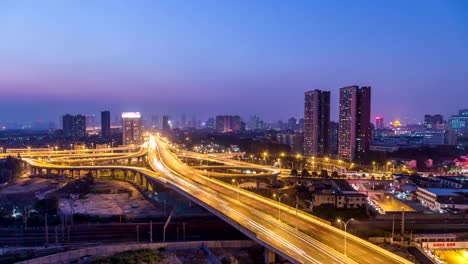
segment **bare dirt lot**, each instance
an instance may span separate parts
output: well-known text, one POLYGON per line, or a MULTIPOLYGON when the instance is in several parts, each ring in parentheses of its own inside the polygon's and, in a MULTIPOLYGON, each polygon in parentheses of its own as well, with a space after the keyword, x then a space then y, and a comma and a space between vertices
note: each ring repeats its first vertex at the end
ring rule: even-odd
POLYGON ((129 183, 116 181, 98 181, 93 186, 92 191, 80 198, 61 198, 59 201, 59 210, 67 214, 85 214, 101 216, 124 215, 131 217, 136 217, 155 216, 162 215, 163 211, 150 201, 144 198, 138 190, 129 183))

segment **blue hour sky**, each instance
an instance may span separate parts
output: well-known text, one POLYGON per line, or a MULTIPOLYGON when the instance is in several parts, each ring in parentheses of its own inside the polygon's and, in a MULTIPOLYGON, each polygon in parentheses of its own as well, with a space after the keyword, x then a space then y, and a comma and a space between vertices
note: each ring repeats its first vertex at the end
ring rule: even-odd
POLYGON ((379 1, 346 0, 342 1, 230 1, 226 0, 168 1, 38 1, 2 0, 0 6, 0 121, 56 120, 63 113, 96 113, 107 108, 116 113, 122 111, 141 111, 146 114, 161 113, 196 115, 202 119, 217 114, 259 115, 268 121, 303 115, 303 93, 308 89, 332 90, 332 119, 337 119, 338 88, 348 85, 372 85, 372 115, 383 115, 386 122, 396 118, 411 121, 420 121, 425 113, 442 113, 447 117, 462 108, 468 108, 468 1, 397 0, 379 1))

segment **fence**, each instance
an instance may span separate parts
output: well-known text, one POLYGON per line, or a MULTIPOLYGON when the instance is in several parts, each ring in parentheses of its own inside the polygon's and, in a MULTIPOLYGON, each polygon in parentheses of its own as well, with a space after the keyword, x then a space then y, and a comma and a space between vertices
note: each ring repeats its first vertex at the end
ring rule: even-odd
POLYGON ((135 250, 147 249, 156 250, 160 248, 171 249, 192 249, 203 248, 208 255, 211 263, 216 263, 217 258, 208 248, 238 248, 251 247, 257 244, 253 241, 247 240, 234 240, 232 241, 199 241, 181 242, 159 243, 130 244, 120 245, 113 245, 92 247, 74 250, 66 252, 54 254, 21 262, 21 264, 37 264, 60 263, 68 263, 86 256, 110 256, 120 252, 135 250))

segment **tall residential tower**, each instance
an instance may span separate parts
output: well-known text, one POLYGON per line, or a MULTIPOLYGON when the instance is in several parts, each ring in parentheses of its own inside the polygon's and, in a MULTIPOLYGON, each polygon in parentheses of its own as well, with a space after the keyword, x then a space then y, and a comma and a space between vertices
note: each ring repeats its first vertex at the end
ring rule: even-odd
POLYGON ((340 88, 339 111, 339 158, 349 161, 352 161, 356 159, 361 160, 366 155, 369 150, 370 140, 370 128, 371 94, 371 87, 347 86, 349 87, 340 88))
POLYGON ((324 156, 329 154, 329 135, 328 137, 330 118, 330 92, 328 91, 314 90, 305 92, 304 117, 304 156, 324 156))
POLYGON ((141 116, 139 112, 123 112, 122 115, 122 121, 123 141, 123 145, 138 144, 142 142, 142 127, 141 116))
POLYGON ((111 126, 110 125, 111 118, 110 117, 110 111, 102 111, 101 114, 101 137, 104 138, 109 139, 111 134, 110 131, 111 126))

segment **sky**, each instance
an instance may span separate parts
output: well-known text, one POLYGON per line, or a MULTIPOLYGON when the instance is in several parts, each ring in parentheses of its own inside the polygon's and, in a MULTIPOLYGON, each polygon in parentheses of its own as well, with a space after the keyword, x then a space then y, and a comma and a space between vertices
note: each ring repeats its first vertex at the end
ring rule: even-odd
POLYGON ((447 117, 468 106, 468 0, 398 0, 292 1, 270 0, 262 1, 234 0, 160 1, 148 0, 134 1, 104 0, 96 1, 2 0, 0 4, 0 121, 56 120, 64 113, 98 114, 102 110, 110 110, 115 114, 124 111, 140 111, 145 114, 195 115, 201 119, 218 114, 258 115, 267 121, 303 116, 304 91, 316 89, 331 91, 332 120, 337 120, 339 87, 351 85, 370 85, 372 89, 372 117, 382 115, 387 123, 396 118, 414 122, 421 121, 424 114, 440 113, 447 117))

